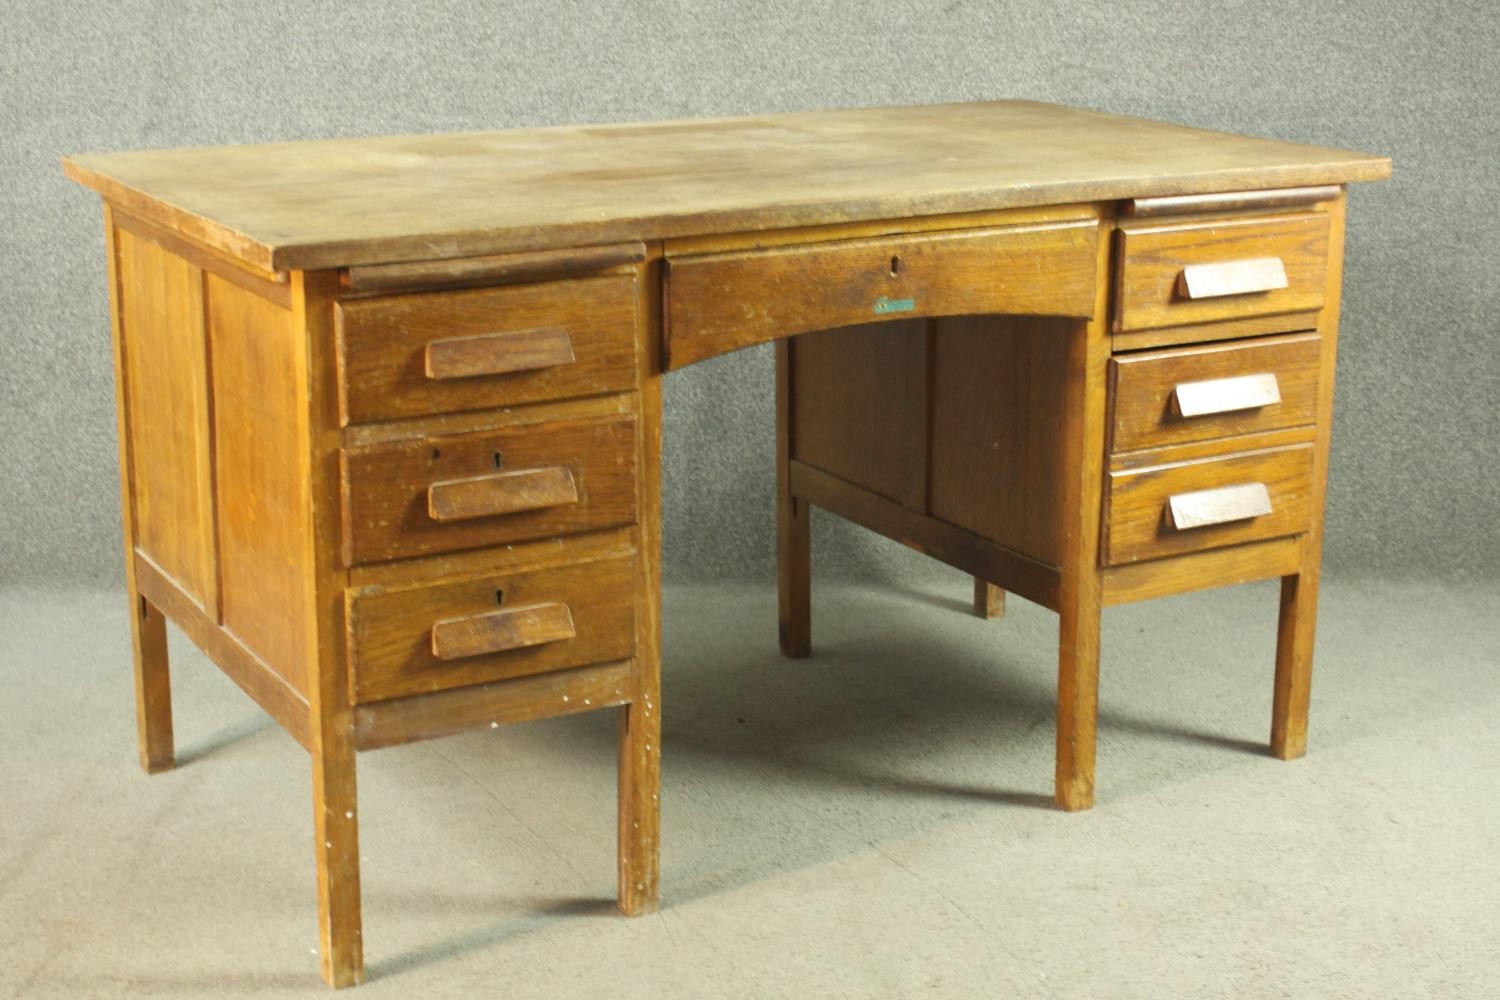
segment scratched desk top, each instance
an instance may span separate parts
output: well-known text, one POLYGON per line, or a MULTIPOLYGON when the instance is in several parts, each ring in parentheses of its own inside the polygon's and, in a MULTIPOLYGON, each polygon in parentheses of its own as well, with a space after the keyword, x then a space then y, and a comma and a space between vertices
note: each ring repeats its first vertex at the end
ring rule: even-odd
POLYGON ((1037 205, 1375 180, 1390 176, 1390 161, 1382 156, 1237 135, 1033 102, 1005 101, 813 112, 621 125, 592 125, 80 155, 64 160, 66 174, 132 214, 266 270, 315 269, 941 214, 1037 205))

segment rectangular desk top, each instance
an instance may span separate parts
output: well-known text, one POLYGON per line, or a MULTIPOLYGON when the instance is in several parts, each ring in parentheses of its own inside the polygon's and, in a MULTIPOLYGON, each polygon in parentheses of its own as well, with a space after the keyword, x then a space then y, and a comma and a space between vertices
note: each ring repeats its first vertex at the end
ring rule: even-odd
POLYGON ((64 160, 66 173, 131 213, 265 270, 316 269, 1031 206, 1376 180, 1390 176, 1390 160, 1380 156, 1209 131, 1034 102, 1006 101, 814 112, 622 125, 594 125, 83 155, 64 160))

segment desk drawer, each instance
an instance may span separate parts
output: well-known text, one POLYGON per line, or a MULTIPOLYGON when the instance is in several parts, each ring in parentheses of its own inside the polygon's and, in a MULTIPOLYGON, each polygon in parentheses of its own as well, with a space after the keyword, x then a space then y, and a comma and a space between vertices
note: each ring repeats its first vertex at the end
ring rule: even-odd
POLYGON ((1094 218, 1079 220, 839 241, 669 258, 666 287, 667 367, 674 368, 724 352, 791 335, 891 319, 931 316, 1005 313, 1089 317, 1094 313, 1094 278, 1099 225, 1094 218))
POLYGON ((426 693, 589 664, 626 659, 634 654, 635 616, 635 556, 626 555, 589 562, 527 571, 489 575, 405 590, 348 593, 347 601, 352 697, 358 703, 426 693))
POLYGON ((1313 445, 1305 444, 1109 474, 1104 564, 1115 565, 1203 549, 1300 533, 1311 525, 1310 497, 1313 445))
POLYGON ((1119 274, 1116 291, 1115 330, 1122 332, 1315 310, 1323 306, 1329 230, 1328 216, 1318 213, 1171 222, 1127 221, 1120 223, 1119 274))
POLYGON ((476 409, 633 389, 636 381, 635 278, 622 275, 528 285, 345 301, 335 308, 341 372, 341 405, 344 424, 476 409))
POLYGON ((553 536, 633 523, 636 515, 635 453, 636 423, 633 415, 505 428, 346 449, 342 457, 344 504, 344 555, 349 565, 553 536))
POLYGON ((1321 341, 1316 333, 1235 341, 1198 347, 1117 355, 1111 361, 1112 430, 1111 449, 1118 452, 1310 424, 1315 422, 1321 341))

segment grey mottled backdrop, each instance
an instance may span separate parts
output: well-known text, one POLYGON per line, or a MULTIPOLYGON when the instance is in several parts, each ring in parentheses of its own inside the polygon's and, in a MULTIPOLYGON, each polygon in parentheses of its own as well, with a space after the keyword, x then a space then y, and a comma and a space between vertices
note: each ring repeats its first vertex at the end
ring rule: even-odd
MULTIPOLYGON (((1331 567, 1352 572, 1494 574, 1500 566, 1500 334, 1500 59, 1500 6, 1489 0, 1268 0, 1071 2, 715 0, 503 3, 390 1, 375 3, 9 0, 0 14, 0 583, 118 581, 116 453, 99 208, 94 196, 64 181, 57 160, 65 152, 778 111, 824 107, 1024 97, 1388 154, 1396 160, 1396 180, 1354 190, 1326 554, 1331 567)), ((671 577, 768 576, 773 566, 771 367, 769 348, 757 348, 672 375, 667 399, 666 556, 671 577)), ((816 561, 834 571, 882 576, 923 571, 916 556, 824 517, 818 526, 816 561)))

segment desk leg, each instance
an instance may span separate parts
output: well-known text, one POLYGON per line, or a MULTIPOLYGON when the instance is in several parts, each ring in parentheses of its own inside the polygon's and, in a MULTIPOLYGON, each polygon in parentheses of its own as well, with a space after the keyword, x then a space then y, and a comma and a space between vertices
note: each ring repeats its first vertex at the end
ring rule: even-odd
POLYGON ((1318 572, 1315 564, 1312 570, 1282 578, 1271 736, 1271 752, 1280 759, 1293 759, 1306 753, 1312 660, 1318 590, 1318 572))
POLYGON ((1323 516, 1328 474, 1342 278, 1346 202, 1343 194, 1329 206, 1330 232, 1324 301, 1328 304, 1320 315, 1320 374, 1311 502, 1314 523, 1303 537, 1299 573, 1282 578, 1270 746, 1273 755, 1282 759, 1296 759, 1306 753, 1313 653, 1323 537, 1323 516))
POLYGON ((621 709, 619 736, 619 809, 618 909, 629 917, 656 912, 659 907, 659 813, 660 711, 655 692, 651 690, 621 709))
POLYGON ((1109 336, 1105 318, 1108 314, 1110 219, 1101 220, 1094 319, 1078 328, 1068 344, 1060 432, 1060 467, 1062 471, 1058 610, 1060 619, 1055 798, 1061 808, 1070 812, 1092 807, 1094 796, 1102 589, 1099 555, 1102 515, 1109 336))
POLYGON ((306 622, 304 655, 307 667, 310 726, 308 749, 311 757, 321 968, 323 979, 333 988, 357 985, 364 979, 353 700, 350 696, 345 644, 344 594, 349 580, 338 558, 340 531, 338 458, 342 441, 337 408, 337 377, 333 361, 333 305, 340 283, 336 272, 292 272, 293 327, 300 338, 293 351, 294 369, 309 400, 307 412, 297 415, 305 434, 311 519, 304 525, 305 567, 313 575, 304 593, 306 622))
POLYGON ((1060 614, 1058 702, 1056 753, 1055 800, 1067 812, 1091 808, 1094 799, 1098 677, 1101 617, 1099 602, 1083 600, 1063 607, 1060 614))
MULTIPOLYGON (((661 376, 656 345, 660 345, 657 297, 652 295, 645 311, 649 316, 639 399, 641 412, 638 459, 638 557, 636 651, 632 700, 620 709, 618 740, 618 835, 617 906, 627 917, 648 914, 659 909, 659 840, 661 725, 660 689, 661 575, 661 376)), ((659 260, 651 260, 643 268, 642 288, 660 288, 659 260)))
POLYGON ((173 769, 175 753, 165 619, 162 612, 139 594, 136 579, 136 537, 132 455, 128 412, 130 388, 127 384, 124 335, 121 323, 118 259, 113 209, 106 203, 104 214, 113 351, 116 387, 117 437, 121 483, 121 507, 124 542, 124 571, 129 607, 135 687, 139 755, 143 769, 151 774, 173 769))
POLYGON ((978 577, 974 577, 974 611, 977 616, 986 619, 996 619, 1004 616, 1006 592, 1001 588, 978 577))
POLYGON ((314 733, 312 753, 316 862, 322 978, 332 987, 356 986, 364 980, 355 756, 351 711, 339 710, 314 733))
POLYGON ((791 492, 789 471, 793 413, 791 383, 792 343, 784 339, 775 344, 775 363, 777 448, 776 455, 777 490, 779 632, 780 649, 787 658, 804 658, 810 655, 810 506, 806 501, 794 497, 791 492))
POLYGON ((174 745, 168 653, 164 616, 154 605, 136 593, 132 574, 129 590, 130 600, 139 752, 142 768, 149 773, 157 773, 174 768, 174 745))

